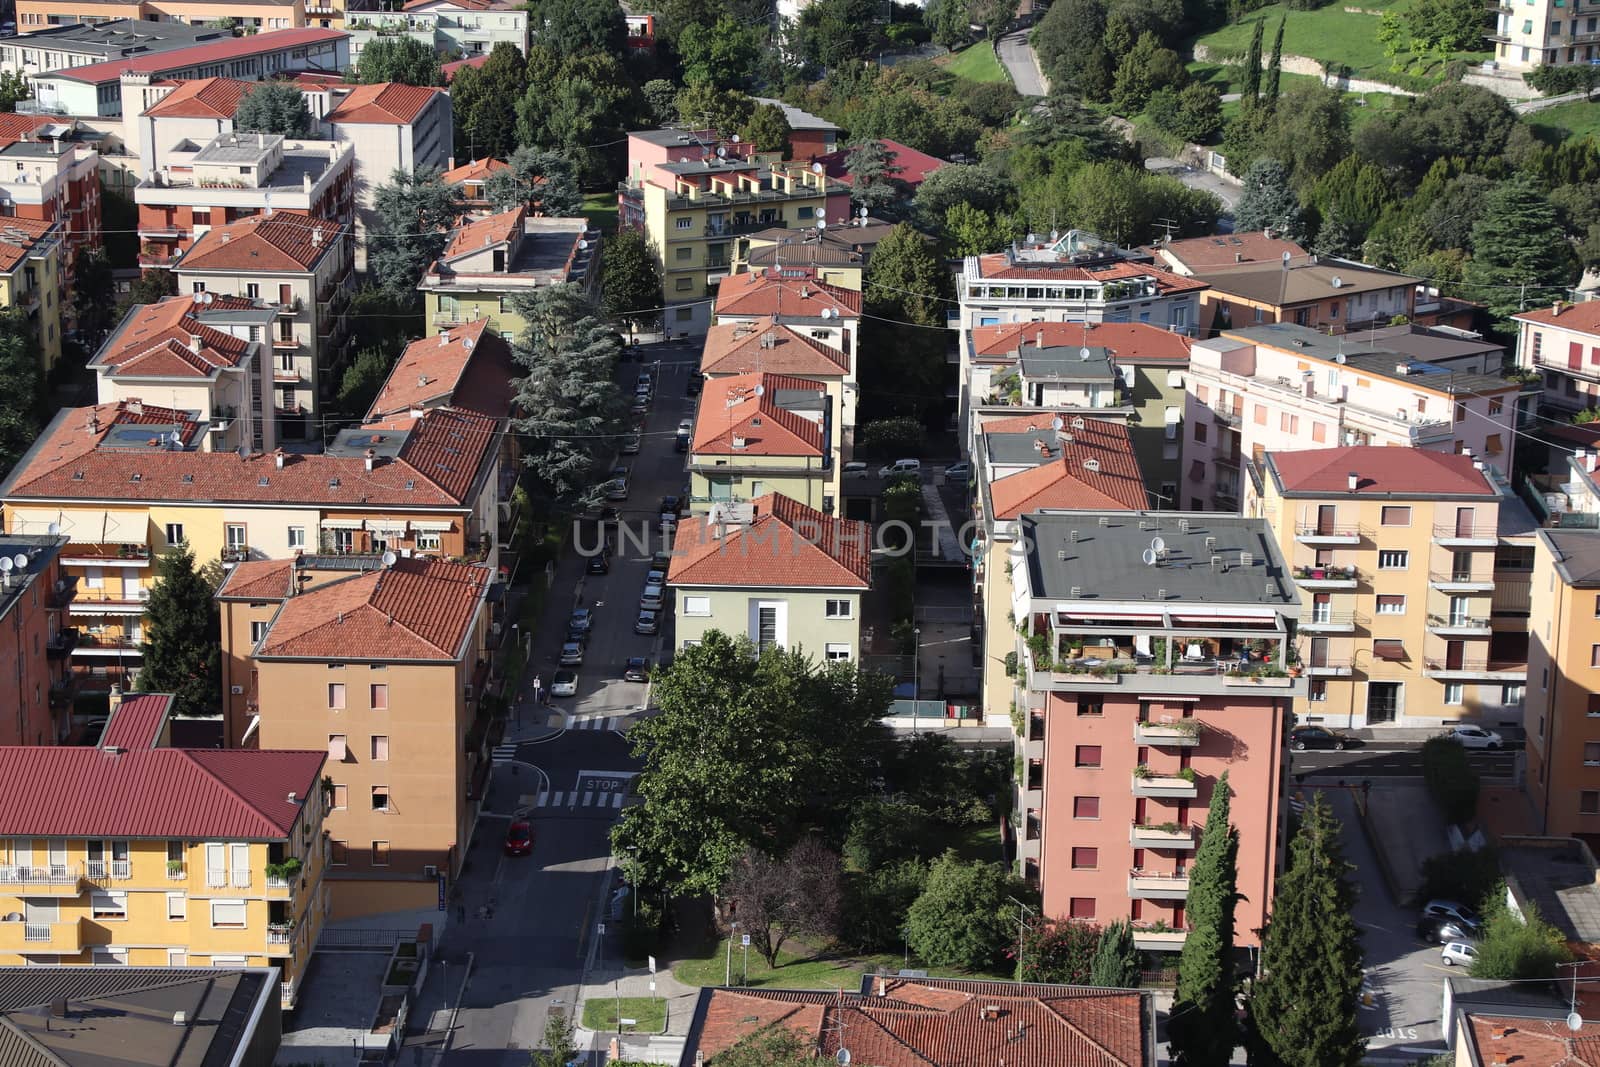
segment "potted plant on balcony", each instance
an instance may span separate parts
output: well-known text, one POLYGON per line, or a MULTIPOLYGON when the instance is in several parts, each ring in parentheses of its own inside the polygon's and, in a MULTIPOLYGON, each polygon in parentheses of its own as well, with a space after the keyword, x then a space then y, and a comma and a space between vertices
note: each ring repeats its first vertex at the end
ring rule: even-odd
POLYGON ((1152 770, 1145 764, 1139 764, 1134 768, 1133 773, 1134 777, 1138 779, 1149 779, 1152 775, 1152 770))
POLYGON ((1183 767, 1177 772, 1177 776, 1186 782, 1191 784, 1195 783, 1197 776, 1195 770, 1191 767, 1183 767))
POLYGON ((273 879, 287 883, 291 882, 299 876, 302 868, 302 861, 296 857, 289 857, 279 863, 267 862, 265 872, 269 879, 273 879))
POLYGON ((183 874, 185 866, 184 861, 180 859, 168 859, 166 865, 167 873, 171 876, 175 877, 183 874))

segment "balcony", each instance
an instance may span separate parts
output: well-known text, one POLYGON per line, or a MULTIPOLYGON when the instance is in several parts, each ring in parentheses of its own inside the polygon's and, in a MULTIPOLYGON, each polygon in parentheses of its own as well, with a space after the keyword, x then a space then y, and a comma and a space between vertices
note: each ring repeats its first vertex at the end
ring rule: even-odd
POLYGON ((251 884, 251 872, 248 868, 235 869, 231 871, 225 868, 208 868, 206 885, 210 888, 222 888, 230 886, 234 888, 249 888, 251 884))
POLYGON ((1472 592, 1493 592, 1496 584, 1494 574, 1474 575, 1468 572, 1430 572, 1430 587, 1438 591, 1451 593, 1472 592))
POLYGON ((1510 682, 1526 681, 1527 664, 1514 661, 1493 661, 1483 658, 1464 658, 1456 661, 1425 657, 1423 675, 1427 678, 1445 681, 1487 680, 1510 682))
POLYGON ((1305 674, 1311 677, 1350 677, 1353 672, 1354 657, 1337 657, 1330 656, 1322 658, 1320 662, 1307 663, 1304 667, 1305 674))
POLYGON ((1356 589, 1359 581, 1359 570, 1353 566, 1302 566, 1294 568, 1294 575, 1297 585, 1306 590, 1351 590, 1356 589))
POLYGON ((55 896, 74 897, 78 895, 82 873, 81 868, 74 864, 53 864, 42 866, 14 865, 0 865, 0 886, 11 887, 18 896, 55 896))
POLYGON ((294 297, 286 302, 278 302, 276 305, 277 314, 286 317, 292 317, 296 315, 301 311, 303 306, 300 297, 294 297))
POLYGON ((302 862, 297 858, 291 858, 280 863, 267 863, 265 871, 265 884, 268 890, 287 891, 292 892, 298 885, 302 871, 302 862))
POLYGON ((1136 948, 1146 951, 1177 951, 1182 949, 1187 937, 1187 931, 1170 929, 1162 925, 1143 925, 1135 923, 1132 930, 1136 948))
POLYGON ((1132 794, 1136 797, 1163 799, 1195 799, 1198 794, 1198 787, 1192 772, 1186 776, 1175 774, 1155 774, 1142 765, 1134 771, 1132 779, 1132 794))
POLYGON ((1435 544, 1444 547, 1495 547, 1498 543, 1498 527, 1493 524, 1446 523, 1435 525, 1433 540, 1435 544))
POLYGON ((78 636, 74 655, 119 655, 129 653, 142 653, 142 638, 122 634, 96 633, 85 632, 78 636))
POLYGON ((168 881, 181 882, 186 881, 188 876, 188 872, 185 864, 181 861, 168 860, 166 870, 168 881))
POLYGON ((1439 615, 1430 613, 1427 618, 1427 628, 1429 632, 1439 636, 1451 637, 1458 636, 1489 636, 1491 632, 1490 620, 1486 617, 1453 614, 1449 615, 1439 615))
POLYGON ((1168 850, 1191 851, 1197 847, 1195 827, 1174 823, 1132 825, 1130 829, 1130 842, 1134 848, 1148 848, 1168 850))
POLYGON ((62 550, 60 558, 62 563, 69 565, 108 567, 149 567, 151 551, 147 544, 105 543, 70 543, 62 550))
POLYGON ((1362 537, 1361 526, 1324 523, 1296 525, 1295 536, 1298 543, 1309 545, 1359 545, 1362 537))
POLYGON ((1357 625, 1366 625, 1368 620, 1367 616, 1352 612, 1343 612, 1326 611, 1316 612, 1300 621, 1300 628, 1303 632, 1314 633, 1353 633, 1357 625))
POLYGON ((0 951, 23 954, 56 955, 78 955, 83 950, 82 919, 75 919, 50 923, 30 922, 15 920, 0 922, 0 951))
POLYGON ((74 674, 68 673, 51 681, 48 697, 50 706, 54 709, 59 710, 72 706, 79 690, 79 678, 74 674))
POLYGON ((267 955, 291 955, 296 935, 296 924, 292 922, 269 922, 267 929, 266 937, 267 955))
POLYGON ((55 581, 54 586, 46 593, 46 607, 51 610, 62 610, 68 608, 77 594, 78 576, 72 575, 64 575, 55 581))
POLYGON ((1142 721, 1135 724, 1134 736, 1137 744, 1173 748, 1190 748, 1198 746, 1203 725, 1197 719, 1181 719, 1169 721, 1142 721))
POLYGON ((1182 900, 1186 898, 1189 885, 1189 876, 1185 873, 1158 873, 1135 868, 1129 872, 1128 885, 1128 894, 1131 898, 1162 900, 1182 900))
POLYGON ((232 545, 222 548, 221 553, 221 562, 226 563, 237 563, 251 559, 251 548, 247 545, 232 545))
POLYGON ((131 864, 129 860, 89 860, 85 866, 85 879, 92 882, 100 882, 131 879, 131 864))
MULTIPOLYGON (((1031 649, 1023 648, 1022 656, 1028 688, 1037 691, 1076 691, 1114 687, 1128 687, 1140 693, 1194 696, 1205 694, 1224 695, 1241 686, 1259 686, 1271 688, 1295 688, 1299 679, 1267 673, 1273 669, 1267 664, 1255 663, 1242 672, 1236 660, 1216 657, 1209 650, 1200 658, 1187 661, 1174 652, 1174 664, 1169 667, 1146 658, 1136 659, 1121 657, 1109 661, 1092 658, 1063 660, 1053 664, 1051 670, 1036 670, 1031 649)), ((1216 639, 1197 639, 1193 643, 1203 645, 1216 639)), ((1270 635, 1275 641, 1283 635, 1275 633, 1270 635)))
POLYGON ((298 351, 301 346, 300 339, 293 337, 289 337, 275 336, 272 341, 272 346, 274 350, 281 353, 286 352, 292 353, 298 351))
POLYGON ((1494 577, 1491 613, 1495 615, 1509 614, 1516 615, 1525 615, 1531 613, 1531 579, 1514 572, 1510 574, 1501 573, 1494 577))
POLYGON ((54 660, 64 659, 71 654, 76 647, 80 636, 77 630, 69 628, 58 631, 48 639, 46 646, 46 653, 47 659, 54 660))

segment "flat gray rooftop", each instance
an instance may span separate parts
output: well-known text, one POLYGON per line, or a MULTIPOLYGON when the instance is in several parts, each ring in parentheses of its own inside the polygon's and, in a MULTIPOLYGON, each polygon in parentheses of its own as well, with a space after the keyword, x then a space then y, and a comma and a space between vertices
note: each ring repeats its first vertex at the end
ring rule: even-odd
POLYGON ((1112 512, 1043 512, 1020 519, 1027 545, 1030 586, 1034 596, 1042 598, 1206 605, 1222 604, 1279 607, 1297 615, 1299 598, 1265 520, 1204 513, 1112 512), (1145 564, 1144 554, 1159 537, 1165 550, 1158 564, 1145 564))
POLYGON ((1446 359, 1504 351, 1503 346, 1479 337, 1475 338, 1414 324, 1385 327, 1370 331, 1359 331, 1353 336, 1366 339, 1376 348, 1390 350, 1423 360, 1446 359))
POLYGON ((1579 587, 1600 586, 1600 531, 1563 528, 1546 528, 1538 531, 1538 536, 1546 539, 1555 552, 1556 566, 1567 583, 1579 587))
POLYGON ((190 26, 183 23, 119 19, 94 25, 82 23, 48 28, 26 35, 29 43, 36 47, 84 55, 96 55, 108 59, 167 50, 230 37, 229 31, 207 26, 190 26))
POLYGON ((1514 385, 1499 376, 1456 372, 1421 361, 1406 353, 1373 346, 1362 342, 1363 332, 1332 337, 1319 331, 1290 323, 1272 323, 1224 331, 1228 337, 1289 351, 1327 361, 1335 361, 1342 355, 1349 366, 1367 373, 1393 380, 1417 383, 1452 393, 1467 393, 1503 390, 1514 385), (1397 374, 1396 367, 1405 363, 1412 371, 1407 375, 1397 374))
POLYGON ((1011 432, 989 433, 982 435, 987 443, 988 463, 993 466, 1034 466, 1060 458, 1061 450, 1058 444, 1058 435, 1049 417, 1041 417, 1041 428, 1031 432, 1011 432), (1045 444, 1053 448, 1050 455, 1042 455, 1038 448, 1038 444, 1045 444))
POLYGON ((246 135, 239 136, 225 136, 215 139, 200 150, 195 157, 195 163, 225 163, 229 164, 256 163, 264 159, 281 139, 274 135, 246 135))
POLYGON ((1085 346, 1060 346, 1041 348, 1024 343, 1019 349, 1019 359, 1022 376, 1032 379, 1095 382, 1111 380, 1115 373, 1111 363, 1109 350, 1102 346, 1087 346, 1087 357, 1084 353, 1085 346))
POLYGON ((1586 942, 1600 941, 1600 887, 1595 884, 1595 870, 1577 842, 1570 841, 1557 848, 1520 845, 1501 848, 1500 860, 1509 884, 1513 882, 1524 898, 1536 904, 1542 917, 1562 931, 1568 939, 1586 942))

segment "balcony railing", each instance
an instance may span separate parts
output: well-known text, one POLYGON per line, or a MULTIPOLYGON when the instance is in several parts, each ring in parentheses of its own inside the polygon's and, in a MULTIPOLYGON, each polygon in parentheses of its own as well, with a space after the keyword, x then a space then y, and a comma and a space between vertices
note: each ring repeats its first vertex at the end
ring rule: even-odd
POLYGON ((1132 779, 1132 794, 1137 797, 1168 799, 1191 799, 1197 797, 1198 785, 1192 778, 1182 776, 1150 773, 1142 774, 1135 773, 1132 779))
POLYGON ((1157 899, 1184 899, 1187 895, 1190 880, 1187 873, 1174 873, 1152 872, 1136 868, 1129 871, 1128 893, 1133 897, 1157 899))
POLYGON ((1435 524, 1434 531, 1434 539, 1439 542, 1466 541, 1496 543, 1498 539, 1498 529, 1495 525, 1482 523, 1467 525, 1452 523, 1435 524))
POLYGON ((91 860, 86 863, 85 869, 87 878, 94 881, 115 880, 126 880, 131 878, 131 864, 129 860, 91 860))
POLYGON ((211 888, 219 888, 226 887, 228 883, 226 868, 207 868, 207 886, 211 888))
POLYGON ((0 865, 0 885, 23 886, 76 886, 81 876, 81 870, 77 865, 63 864, 42 865, 44 866, 21 865, 0 865))
POLYGON ((1436 586, 1452 585, 1457 586, 1472 586, 1492 589, 1497 581, 1493 574, 1481 574, 1475 575, 1470 572, 1458 572, 1454 571, 1442 572, 1430 572, 1430 582, 1436 586))
POLYGON ((295 1005, 296 992, 296 984, 294 980, 280 982, 280 1003, 283 1008, 291 1008, 295 1005))
POLYGON ((285 302, 277 302, 276 307, 279 315, 291 317, 299 313, 303 307, 301 298, 297 296, 285 302))
POLYGON ((1358 583, 1360 576, 1358 568, 1351 566, 1299 566, 1294 568, 1294 575, 1297 583, 1306 588, 1319 589, 1354 588, 1358 583))
POLYGON ((1132 930, 1135 944, 1138 949, 1148 951, 1169 951, 1181 949, 1186 940, 1187 931, 1172 929, 1168 927, 1135 923, 1132 930))
POLYGON ((171 881, 186 881, 188 874, 187 869, 185 865, 181 863, 173 864, 170 860, 167 867, 167 878, 171 881))
POLYGON ((1151 721, 1135 723, 1135 740, 1137 744, 1161 747, 1196 747, 1200 742, 1202 726, 1198 719, 1184 719, 1167 722, 1151 721))
POLYGON ((1172 823, 1140 825, 1136 823, 1131 826, 1130 841, 1133 847, 1178 850, 1193 850, 1196 846, 1196 832, 1193 826, 1172 823))
POLYGON ((295 924, 291 922, 274 922, 267 925, 267 944, 272 945, 287 945, 293 942, 295 931, 295 924))
POLYGON ((1507 660, 1489 660, 1485 658, 1465 658, 1456 663, 1431 657, 1424 657, 1424 675, 1430 677, 1435 676, 1472 675, 1487 676, 1491 675, 1526 676, 1527 662, 1507 660))
POLYGON ((221 560, 226 563, 236 563, 250 559, 251 548, 246 545, 231 545, 223 548, 221 552, 221 560))
POLYGON ((1336 611, 1316 612, 1301 620, 1301 629, 1306 631, 1319 630, 1352 630, 1357 624, 1364 625, 1368 622, 1367 616, 1354 612, 1336 611))
POLYGON ((1491 623, 1487 617, 1464 615, 1439 615, 1430 613, 1427 618, 1428 629, 1439 630, 1489 631, 1491 623))
POLYGON ((1313 524, 1296 524, 1295 535, 1297 539, 1306 541, 1331 540, 1358 542, 1364 530, 1358 525, 1315 523, 1313 524))
POLYGON ((118 634, 98 634, 85 632, 78 635, 77 646, 80 650, 87 649, 113 651, 142 651, 142 639, 118 634))

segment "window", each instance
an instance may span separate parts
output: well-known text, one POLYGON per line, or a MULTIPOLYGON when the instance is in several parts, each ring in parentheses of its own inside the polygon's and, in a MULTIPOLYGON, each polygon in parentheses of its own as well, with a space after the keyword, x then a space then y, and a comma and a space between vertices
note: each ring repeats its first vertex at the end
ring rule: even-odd
POLYGON ((287 543, 289 548, 295 548, 304 547, 306 543, 305 536, 305 528, 301 526, 289 526, 287 529, 287 543))
POLYGON ((1591 645, 1591 667, 1600 667, 1600 644, 1591 645))
POLYGON ((370 685, 370 705, 373 710, 388 710, 388 703, 387 684, 379 683, 370 685))
POLYGON ((1099 819, 1100 798, 1096 796, 1078 796, 1074 798, 1073 811, 1073 819, 1099 819))
POLYGON ((104 589, 104 572, 103 568, 95 567, 90 567, 86 569, 86 587, 92 589, 104 589))
POLYGON ((1445 685, 1444 700, 1445 705, 1458 706, 1464 704, 1464 684, 1456 682, 1452 682, 1445 685))
POLYGON ((1072 847, 1071 852, 1071 869, 1086 870, 1098 869, 1098 849, 1094 847, 1072 847))
POLYGON ((1312 702, 1325 702, 1327 698, 1327 683, 1325 679, 1318 678, 1310 680, 1308 688, 1308 700, 1312 702))
POLYGON ((390 808, 390 797, 388 787, 384 785, 376 785, 371 788, 371 810, 378 812, 388 812, 390 808))
POLYGON ((688 230, 692 228, 693 222, 692 217, 680 217, 675 220, 675 228, 679 230, 688 230))
POLYGON ((1075 766, 1082 768, 1097 768, 1101 766, 1102 752, 1101 746, 1081 745, 1075 748, 1075 766))
POLYGON ((187 919, 186 907, 187 899, 185 893, 178 892, 166 894, 167 919, 174 921, 183 921, 187 919))
POLYGON ((336 839, 330 839, 330 845, 329 864, 337 866, 342 866, 348 864, 348 841, 336 839))
POLYGON ((689 616, 707 616, 711 615, 710 606, 710 598, 706 596, 683 596, 682 601, 683 614, 689 616))
POLYGON ((1069 901, 1069 917, 1074 919, 1091 920, 1096 917, 1096 898, 1080 897, 1071 897, 1069 901))
POLYGON ((851 657, 851 651, 848 643, 826 643, 825 648, 825 656, 828 661, 848 661, 851 657))
POLYGON ((376 761, 387 761, 389 757, 389 737, 385 735, 373 735, 370 740, 371 760, 376 761))
POLYGON ((347 736, 343 734, 329 734, 327 750, 329 761, 337 763, 346 760, 348 750, 347 741, 347 736))
POLYGON ((335 710, 343 710, 346 706, 346 688, 344 683, 329 683, 327 687, 328 693, 328 708, 335 710))
POLYGON ((764 651, 779 644, 778 635, 778 609, 777 605, 759 604, 757 608, 756 644, 759 651, 764 651))
POLYGON ((225 524, 225 544, 228 549, 243 549, 247 544, 247 530, 244 524, 225 524))
POLYGON ((1586 790, 1580 792, 1580 798, 1579 813, 1589 815, 1600 814, 1600 791, 1586 790))
POLYGON ((1491 434, 1486 437, 1485 446, 1485 452, 1489 455, 1498 455, 1503 452, 1502 435, 1498 434, 1491 434))
POLYGON ((440 549, 441 541, 440 534, 419 532, 415 539, 417 551, 436 551, 440 549))
POLYGON ((674 314, 676 321, 681 322, 689 322, 693 320, 694 314, 693 309, 689 307, 680 307, 675 309, 674 314))
POLYGON ((1374 640, 1373 645, 1373 658, 1388 661, 1404 661, 1405 657, 1403 642, 1396 640, 1374 640))
POLYGON ((187 951, 184 949, 167 949, 167 965, 170 967, 183 967, 187 966, 187 951))
POLYGON ((1206 443, 1208 438, 1208 431, 1206 423, 1197 420, 1194 424, 1194 437, 1196 442, 1201 443, 1206 443))
POLYGON ((829 619, 852 619, 852 605, 848 599, 827 599, 825 603, 825 617, 829 619))
POLYGON ((679 278, 675 280, 675 291, 682 292, 692 291, 694 284, 693 279, 684 277, 686 278, 679 278))
POLYGON ((1406 550, 1380 550, 1378 557, 1378 566, 1380 570, 1400 570, 1407 569, 1409 554, 1406 550))
POLYGON ((1411 526, 1411 506, 1384 506, 1381 510, 1381 526, 1411 526))
POLYGON ((1501 686, 1500 702, 1502 706, 1510 707, 1523 705, 1525 695, 1525 683, 1508 683, 1501 686))
POLYGON ((180 523, 168 523, 165 528, 166 540, 169 545, 176 545, 184 540, 184 526, 180 523))
POLYGON ((127 893, 120 891, 108 891, 96 890, 92 892, 91 907, 92 918, 99 920, 123 920, 127 919, 126 902, 127 893))
MULTIPOLYGON (((1504 403, 1503 398, 1496 397, 1490 399, 1488 406, 1487 414, 1491 417, 1500 416, 1503 412, 1504 403)), ((1591 349, 1591 362, 1600 362, 1600 349, 1591 349)))
POLYGON ((1402 595, 1378 595, 1377 600, 1377 614, 1405 614, 1406 606, 1406 597, 1402 595))
POLYGON ((252 621, 250 625, 250 638, 253 645, 259 643, 266 635, 269 625, 268 621, 252 621))
POLYGON ((215 928, 242 929, 246 927, 247 913, 247 905, 244 900, 214 899, 210 902, 211 912, 211 925, 215 928))
POLYGON ((1104 712, 1103 699, 1089 699, 1079 698, 1076 707, 1077 716, 1102 716, 1104 712))
POLYGON ((1600 742, 1585 742, 1583 748, 1584 766, 1600 766, 1600 742))
POLYGON ((371 865, 376 866, 389 866, 389 842, 374 840, 371 846, 371 865))
POLYGON ((686 262, 690 260, 692 255, 692 248, 685 246, 675 250, 675 259, 681 262, 686 262))
POLYGON ((348 806, 348 786, 341 784, 336 784, 333 786, 332 807, 335 810, 346 810, 348 806))

